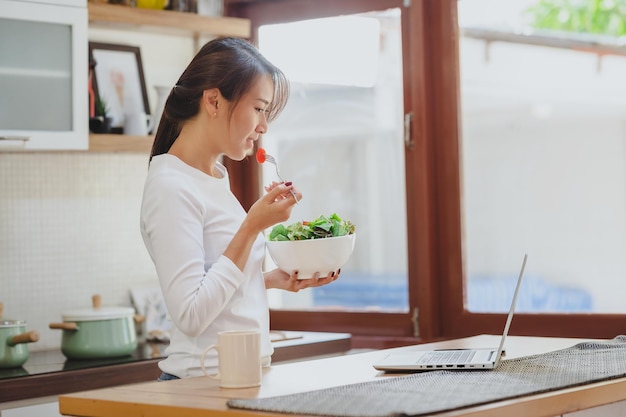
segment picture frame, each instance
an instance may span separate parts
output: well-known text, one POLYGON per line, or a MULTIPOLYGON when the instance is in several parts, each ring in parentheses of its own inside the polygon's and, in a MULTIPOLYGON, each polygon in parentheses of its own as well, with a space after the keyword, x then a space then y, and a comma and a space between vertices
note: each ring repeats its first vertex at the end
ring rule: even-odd
POLYGON ((140 48, 135 46, 95 42, 89 42, 89 55, 90 63, 94 65, 93 72, 92 86, 96 99, 103 102, 107 111, 107 116, 111 118, 111 132, 116 133, 122 133, 126 114, 144 113, 149 116, 150 111, 142 63, 140 48))

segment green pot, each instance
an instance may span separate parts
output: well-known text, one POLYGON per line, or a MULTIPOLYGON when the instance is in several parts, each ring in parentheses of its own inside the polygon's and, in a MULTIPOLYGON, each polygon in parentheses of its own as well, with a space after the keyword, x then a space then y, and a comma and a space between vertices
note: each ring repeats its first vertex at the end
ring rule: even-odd
POLYGON ((0 368, 12 368, 21 367, 27 361, 29 354, 27 343, 36 342, 39 338, 39 334, 35 331, 25 332, 26 322, 19 320, 0 320, 0 368))
POLYGON ((110 308, 98 308, 69 311, 63 314, 63 323, 52 323, 48 326, 53 329, 63 329, 61 351, 69 359, 95 359, 121 357, 130 355, 137 349, 137 340, 133 308, 112 307, 110 308))

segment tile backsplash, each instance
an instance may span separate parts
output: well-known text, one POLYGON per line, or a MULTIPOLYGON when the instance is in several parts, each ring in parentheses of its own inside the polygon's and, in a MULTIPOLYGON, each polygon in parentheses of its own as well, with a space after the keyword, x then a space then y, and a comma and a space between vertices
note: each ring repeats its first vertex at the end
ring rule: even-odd
POLYGON ((4 305, 4 319, 27 320, 26 330, 40 331, 40 340, 28 347, 33 351, 60 347, 62 331, 49 329, 47 324, 62 321, 62 313, 67 310, 90 307, 92 294, 102 294, 103 306, 131 306, 130 288, 158 285, 153 265, 144 247, 139 230, 139 213, 143 185, 148 165, 147 154, 133 153, 42 152, 38 153, 0 153, 0 300, 4 305))

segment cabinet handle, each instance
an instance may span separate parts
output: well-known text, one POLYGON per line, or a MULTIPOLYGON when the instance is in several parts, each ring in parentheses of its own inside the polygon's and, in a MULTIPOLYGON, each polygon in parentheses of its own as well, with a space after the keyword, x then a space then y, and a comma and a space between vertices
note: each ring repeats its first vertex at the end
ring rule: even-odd
POLYGON ((30 137, 28 136, 16 136, 18 135, 12 136, 6 136, 0 135, 0 140, 15 141, 21 141, 25 142, 30 140, 30 137))
POLYGON ((6 135, 0 135, 0 153, 4 150, 19 149, 26 149, 26 143, 30 140, 30 136, 6 135))

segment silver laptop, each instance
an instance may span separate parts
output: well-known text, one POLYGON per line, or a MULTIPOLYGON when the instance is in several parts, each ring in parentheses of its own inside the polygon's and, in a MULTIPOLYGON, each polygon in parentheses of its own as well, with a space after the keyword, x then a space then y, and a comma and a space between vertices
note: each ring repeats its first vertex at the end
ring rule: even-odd
POLYGON ((513 317, 516 304, 528 255, 524 257, 507 319, 499 346, 495 348, 430 350, 391 353, 373 365, 375 369, 388 371, 416 370, 414 371, 449 369, 494 369, 499 365, 504 347, 505 340, 513 317))

